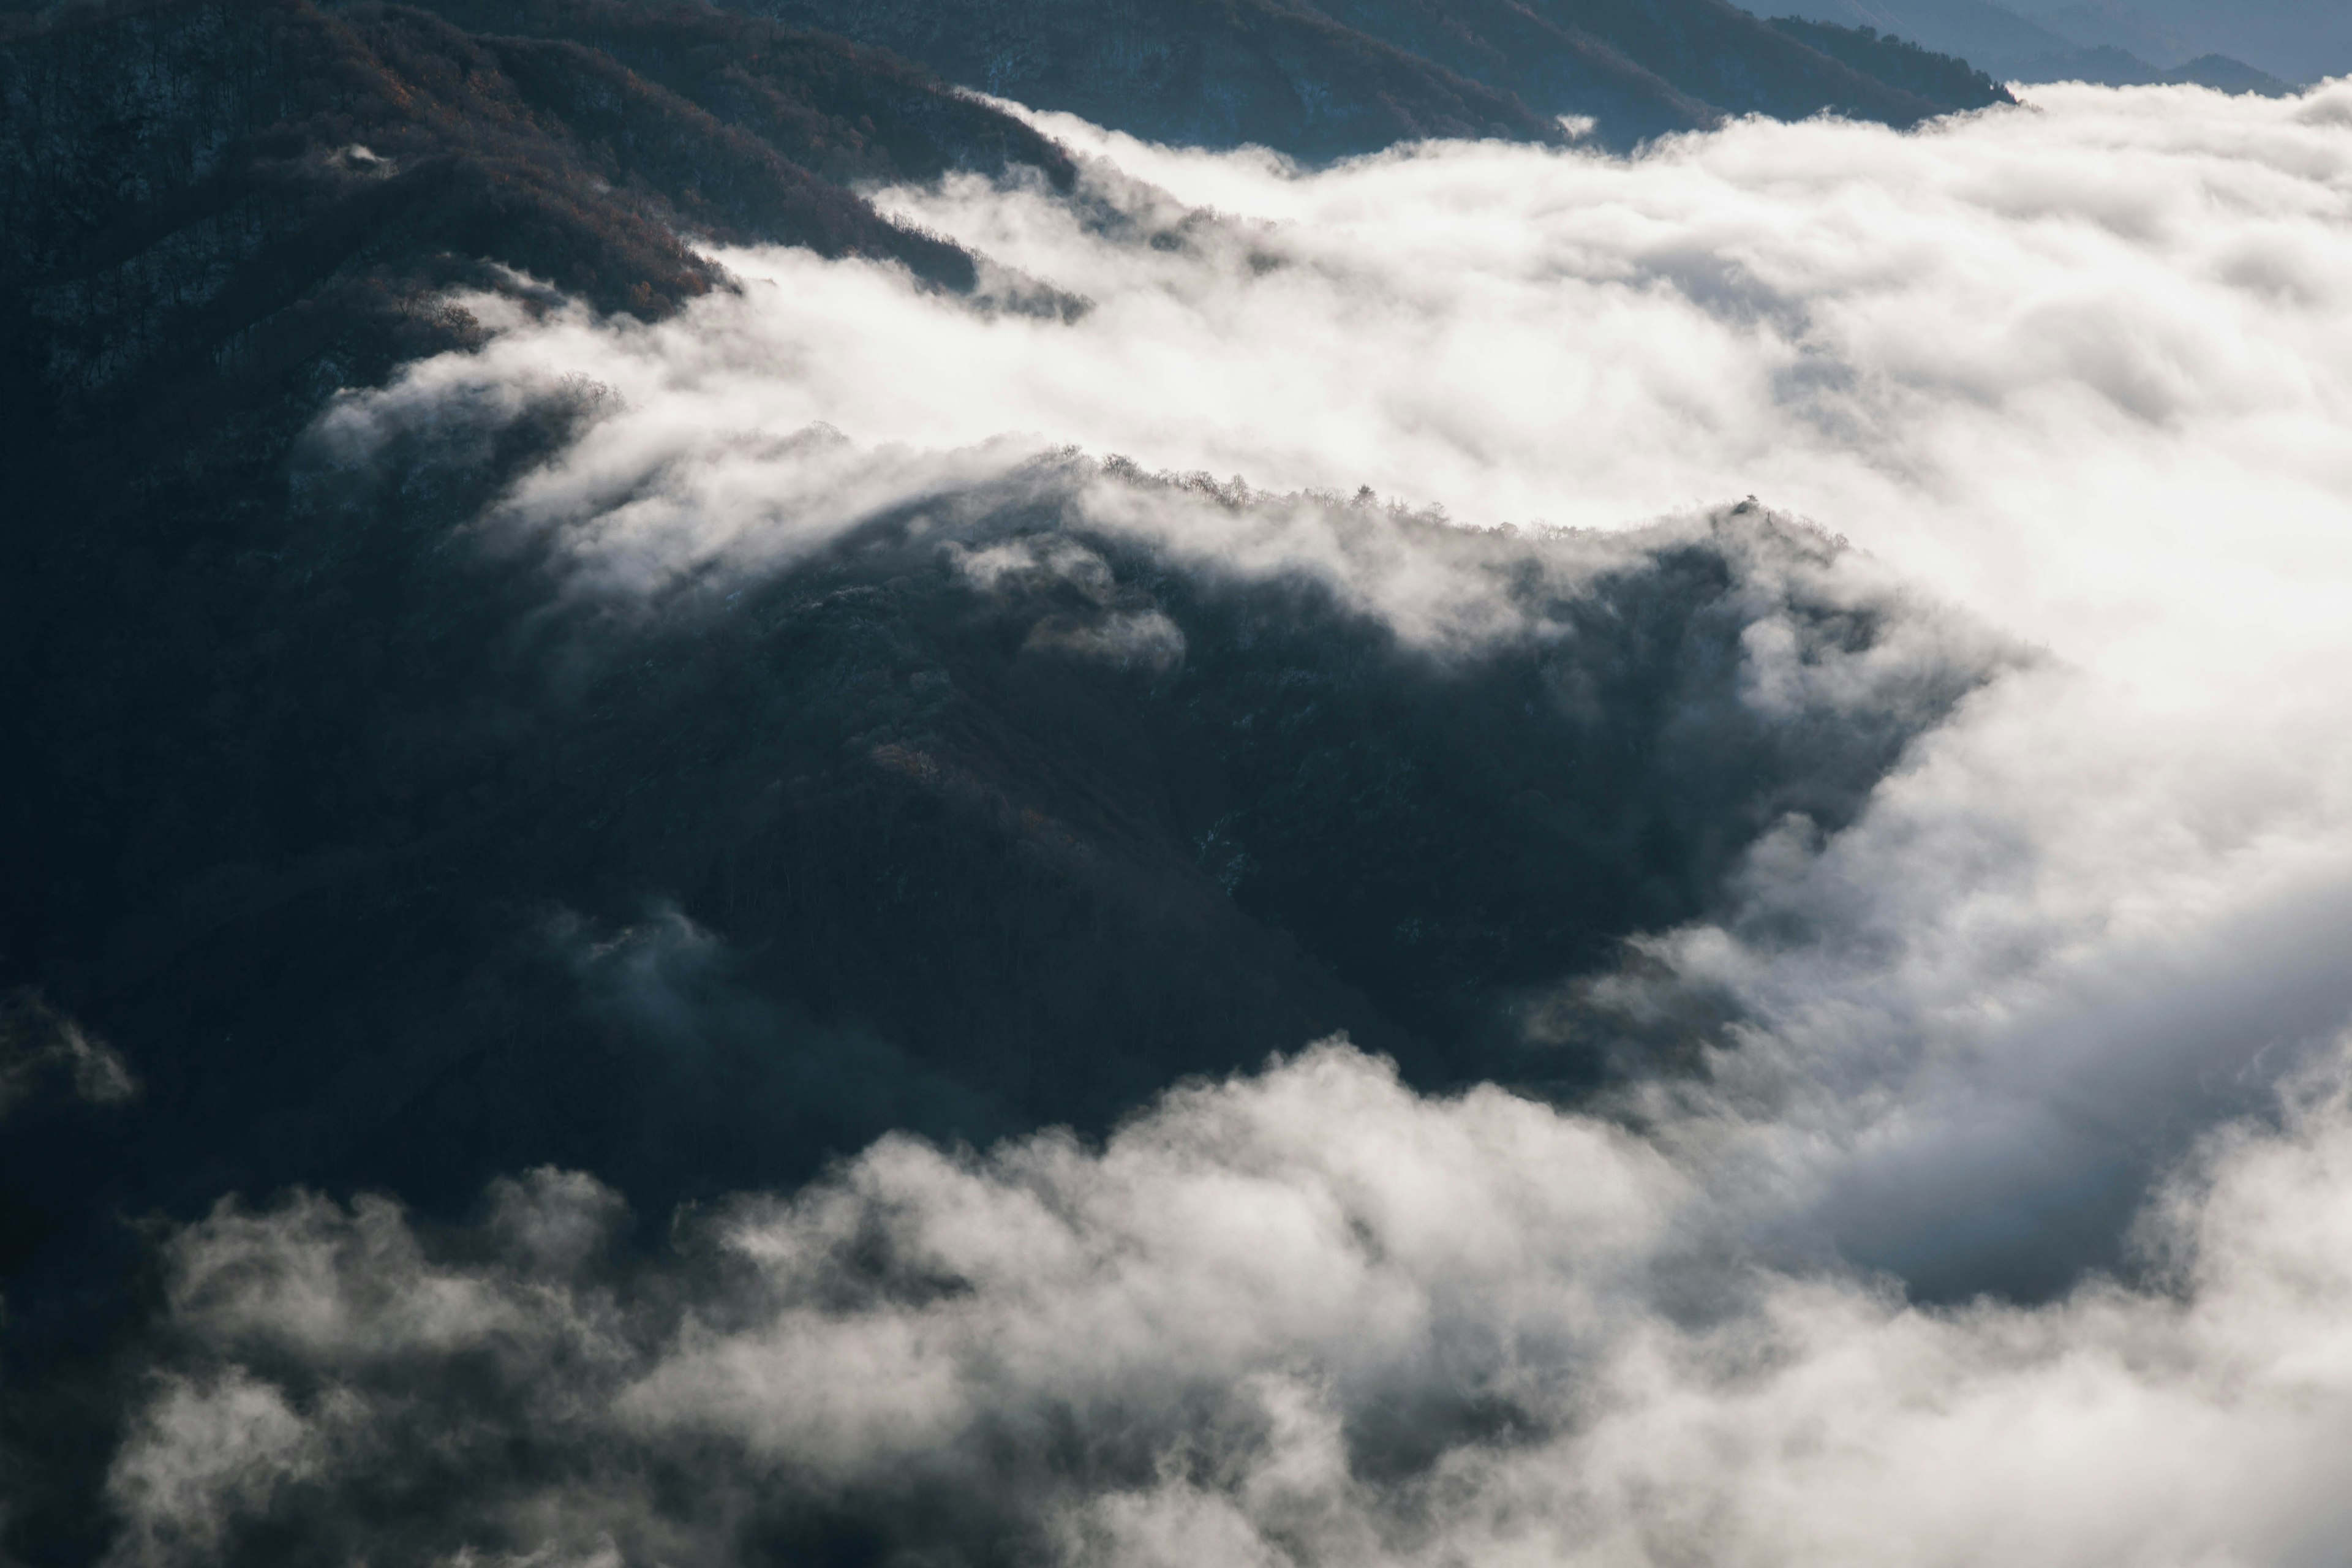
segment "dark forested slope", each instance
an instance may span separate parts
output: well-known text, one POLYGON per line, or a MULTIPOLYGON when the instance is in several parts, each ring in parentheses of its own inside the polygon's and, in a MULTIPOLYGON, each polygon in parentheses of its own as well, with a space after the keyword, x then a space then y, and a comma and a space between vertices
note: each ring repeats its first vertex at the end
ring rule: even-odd
MULTIPOLYGON (((971 284, 973 258, 877 216, 845 182, 1004 168, 1013 161, 1066 183, 1059 149, 917 68, 841 41, 693 6, 654 13, 575 6, 564 26, 471 34, 428 12, 353 6, 331 15, 297 0, 181 1, 52 11, 0 30, 0 1114, 8 1117, 0 1184, 6 1446, 0 1451, 0 1560, 86 1556, 103 1520, 85 1489, 75 1422, 104 1399, 104 1337, 136 1314, 125 1289, 141 1252, 126 1223, 170 1194, 309 1165, 357 1125, 321 1100, 311 1069, 339 1076, 371 1056, 341 1026, 291 1039, 209 1015, 207 994, 240 1017, 280 984, 310 975, 320 1004, 355 1022, 379 1006, 352 986, 397 955, 368 959, 348 941, 371 903, 352 895, 355 839, 318 826, 344 813, 299 754, 346 759, 387 702, 430 730, 428 689, 446 692, 471 680, 490 601, 378 595, 443 543, 422 497, 384 576, 382 550, 301 552, 289 455, 337 389, 383 381, 398 363, 482 340, 452 288, 503 294, 513 307, 542 310, 559 292, 646 320, 729 279, 693 247, 698 236, 892 260, 951 290, 971 284), (239 955, 211 979, 167 981, 119 1042, 147 1088, 130 1105, 71 1008, 111 1015, 121 984, 182 939, 134 934, 212 929, 239 955), (258 946, 235 934, 287 872, 320 895, 309 919, 325 945, 258 946), (304 1106, 316 1132, 288 1142, 288 1124, 264 1108, 304 1106), (39 1467, 64 1455, 82 1478, 59 1493, 39 1467), (302 577, 312 622, 285 596, 302 577)), ((504 429, 480 471, 503 473, 553 436, 543 421, 504 429)), ((403 984, 399 1010, 415 1021, 446 1016, 449 995, 403 984)), ((361 1091, 389 1110, 404 1092, 386 1079, 361 1091)))
POLYGON ((1770 26, 1786 36, 1891 84, 1935 100, 1956 100, 1997 91, 2003 97, 2009 96, 1990 77, 1961 58, 1931 51, 1907 39, 1882 34, 1868 26, 1856 28, 1784 16, 1771 20, 1770 26))
POLYGON ((1081 0, 748 0, 757 9, 803 26, 837 30, 927 62, 950 79, 1043 108, 1067 110, 1154 139, 1219 145, 1255 142, 1312 159, 1361 152, 1419 136, 1548 134, 1556 116, 1590 117, 1601 144, 1619 147, 1747 112, 1798 119, 1825 110, 1906 126, 1939 113, 2008 101, 2006 91, 1970 70, 1882 77, 1864 56, 1789 35, 1720 0, 1138 0, 1109 7, 1081 0))
POLYGON ((202 360, 213 371, 302 363, 328 338, 373 347, 378 365, 463 331, 426 299, 449 284, 502 287, 500 268, 515 268, 604 308, 657 315, 717 281, 686 237, 803 244, 824 254, 890 257, 950 287, 971 282, 971 259, 945 243, 891 226, 841 184, 853 178, 927 177, 949 166, 1024 160, 1064 173, 1062 154, 1034 133, 886 56, 695 7, 654 19, 590 4, 542 10, 539 37, 483 37, 413 8, 361 6, 329 15, 298 0, 225 0, 52 14, 0 46, 0 277, 11 367, 39 382, 17 392, 36 418, 52 396, 77 406, 153 389, 167 368, 202 360), (660 63, 642 76, 623 59, 660 63))

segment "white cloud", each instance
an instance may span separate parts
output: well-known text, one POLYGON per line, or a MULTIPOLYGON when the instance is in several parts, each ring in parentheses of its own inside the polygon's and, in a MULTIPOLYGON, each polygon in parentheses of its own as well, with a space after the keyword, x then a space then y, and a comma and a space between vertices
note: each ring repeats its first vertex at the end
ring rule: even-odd
MULTIPOLYGON (((2158 1281, 2140 1290, 2094 1281, 2049 1306, 1924 1309, 1850 1273, 1783 1274, 1740 1257, 1703 1191, 1633 1133, 1487 1089, 1433 1100, 1355 1051, 1326 1045, 1255 1077, 1177 1090, 1094 1152, 1051 1132, 976 1157, 890 1139, 797 1197, 744 1201, 708 1224, 684 1262, 623 1284, 562 1276, 526 1247, 418 1249, 380 1209, 299 1202, 273 1215, 223 1215, 181 1238, 181 1290, 275 1226, 291 1250, 323 1250, 335 1297, 499 1301, 430 1335, 388 1334, 362 1360, 321 1356, 308 1274, 241 1272, 237 1312, 182 1317, 196 1343, 230 1363, 204 1395, 169 1384, 118 1467, 115 1490, 202 1548, 233 1506, 260 1512, 279 1473, 310 1483, 278 1512, 281 1529, 462 1484, 410 1541, 443 1552, 614 1550, 624 1560, 727 1561, 812 1506, 904 1550, 967 1561, 974 1516, 1045 1562, 1322 1563, 2273 1563, 2325 1561, 2351 1521, 2337 1472, 2352 1424, 2352 1109, 2343 1053, 2303 1080, 2279 1127, 2231 1124, 2209 1137, 2145 1222, 2158 1281), (340 1447, 308 1442, 294 1401, 348 1414, 340 1447), (283 1390, 244 1370, 295 1353, 283 1390), (688 1479, 666 1498, 636 1479, 667 1468, 688 1479), (496 1350, 499 1378, 466 1372, 496 1350)), ((588 1185, 546 1173, 501 1202, 576 1206, 588 1185)))
POLYGON ((278 1387, 235 1369, 205 1385, 168 1379, 147 1405, 111 1471, 108 1490, 128 1526, 117 1544, 113 1561, 130 1564, 198 1560, 218 1548, 232 1516, 265 1508, 278 1485, 317 1472, 322 1457, 319 1432, 290 1408, 278 1387))

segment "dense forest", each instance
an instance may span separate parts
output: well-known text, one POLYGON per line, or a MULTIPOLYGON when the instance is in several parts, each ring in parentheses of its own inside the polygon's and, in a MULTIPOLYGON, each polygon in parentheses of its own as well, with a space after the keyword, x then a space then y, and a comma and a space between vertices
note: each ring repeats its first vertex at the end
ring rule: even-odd
POLYGON ((1881 33, 1869 26, 1854 28, 1792 17, 1778 17, 1770 21, 1771 27, 1818 51, 1892 85, 1935 101, 1956 102, 2009 97, 2008 93, 1987 74, 1956 57, 1933 52, 1909 40, 1881 33))
POLYGON ((1551 135, 1557 116, 1589 118, 1600 144, 1620 148, 1748 112, 1797 119, 1823 110, 1907 126, 1942 113, 2011 101, 2006 90, 1958 62, 1929 68, 1906 54, 1870 47, 1855 29, 1795 36, 1721 0, 1152 0, 1108 10, 1083 0, 983 0, 947 6, 923 0, 751 0, 753 8, 799 25, 841 31, 920 60, 953 79, 1042 108, 1065 110, 1151 138, 1213 145, 1259 142, 1309 159, 1360 153, 1418 136, 1551 135))

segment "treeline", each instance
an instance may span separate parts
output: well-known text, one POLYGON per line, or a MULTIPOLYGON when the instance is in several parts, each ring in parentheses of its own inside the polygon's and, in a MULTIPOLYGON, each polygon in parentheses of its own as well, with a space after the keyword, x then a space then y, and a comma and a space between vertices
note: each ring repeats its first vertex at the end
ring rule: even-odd
POLYGON ((1773 18, 1769 26, 1813 49, 1923 97, 1953 103, 1989 103, 2011 101, 2006 88, 1961 58, 1934 52, 1910 41, 1867 27, 1853 27, 1790 16, 1773 18))

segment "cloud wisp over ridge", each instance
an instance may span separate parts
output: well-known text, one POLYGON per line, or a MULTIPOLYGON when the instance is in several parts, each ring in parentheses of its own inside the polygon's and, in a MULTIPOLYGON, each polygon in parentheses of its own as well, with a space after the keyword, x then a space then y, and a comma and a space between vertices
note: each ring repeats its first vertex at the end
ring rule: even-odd
MULTIPOLYGON (((1909 136, 1845 123, 1744 123, 1626 159, 1507 145, 1426 145, 1307 174, 1260 156, 1153 150, 1059 118, 1043 122, 1089 160, 1076 195, 971 180, 881 194, 878 204, 1014 268, 976 309, 875 264, 727 251, 742 287, 656 327, 478 304, 493 340, 339 405, 315 435, 316 483, 356 483, 386 449, 564 399, 577 427, 482 513, 481 536, 546 548, 576 593, 632 611, 786 574, 880 515, 961 517, 1009 488, 1054 510, 1061 535, 956 542, 966 575, 1062 574, 1083 598, 1090 538, 1255 578, 1309 577, 1433 656, 1531 633, 1479 541, 1344 499, 1362 484, 1478 524, 1664 525, 1561 556, 1594 562, 1721 526, 1749 492, 1854 542, 1845 554, 1756 556, 1853 606, 1905 605, 1851 658, 1769 612, 1740 632, 1740 699, 1759 713, 1867 709, 1916 668, 1981 672, 1845 825, 1790 817, 1748 849, 1717 914, 1640 937, 1627 966, 1528 999, 1529 1038, 1714 1016, 1698 1073, 1639 1080, 1572 1110, 1486 1088, 1425 1097, 1344 1045, 1167 1094, 1096 1149, 1048 1133, 972 1153, 891 1138, 799 1194, 744 1198, 685 1223, 680 1252, 652 1263, 605 1246, 622 1203, 588 1175, 538 1171, 495 1187, 479 1226, 433 1236, 379 1199, 226 1208, 177 1236, 156 1380, 111 1472, 123 1563, 193 1561, 269 1541, 394 1562, 887 1561, 2319 1563, 2340 1534, 2352 1164, 2344 1047, 2352 906, 2352 671, 2340 623, 2352 574, 2352 88, 2279 100, 2070 88, 1909 136), (1025 278, 1088 303, 1039 311, 1025 278)), ((1185 656, 1177 624, 1140 602, 1059 632, 1072 655, 1158 668, 1185 656)))

